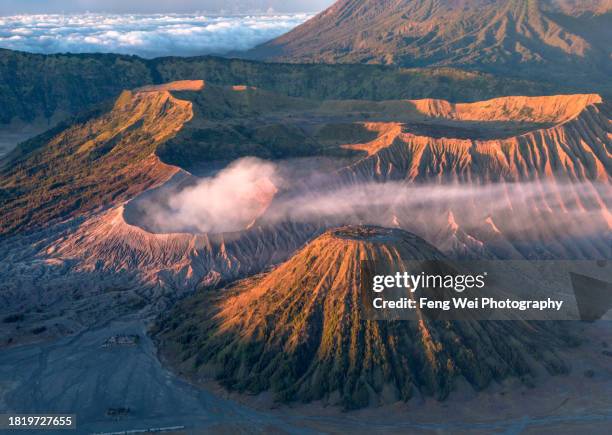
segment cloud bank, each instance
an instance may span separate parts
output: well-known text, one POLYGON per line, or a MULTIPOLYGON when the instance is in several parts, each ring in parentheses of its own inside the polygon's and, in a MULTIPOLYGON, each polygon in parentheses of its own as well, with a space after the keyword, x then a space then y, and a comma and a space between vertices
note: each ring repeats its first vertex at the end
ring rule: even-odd
POLYGON ((307 20, 311 14, 290 14, 214 16, 199 14, 163 14, 145 15, 133 14, 121 15, 99 14, 61 15, 21 15, 0 17, 0 47, 38 53, 62 53, 107 52, 138 55, 149 58, 163 56, 189 56, 207 54, 223 54, 231 51, 246 50, 286 32, 307 20))

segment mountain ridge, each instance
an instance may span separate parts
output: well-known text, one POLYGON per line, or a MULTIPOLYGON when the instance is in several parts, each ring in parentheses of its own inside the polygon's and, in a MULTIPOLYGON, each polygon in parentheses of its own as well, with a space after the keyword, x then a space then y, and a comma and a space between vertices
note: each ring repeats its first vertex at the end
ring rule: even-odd
MULTIPOLYGON (((534 95, 561 92, 562 88, 549 83, 499 78, 488 74, 449 68, 425 69, 412 69, 378 66, 268 64, 245 60, 212 57, 142 59, 135 56, 108 54, 36 54, 0 49, 0 103, 4 109, 0 115, 0 130, 25 123, 52 128, 57 123, 81 114, 118 97, 122 90, 180 80, 206 79, 209 83, 226 86, 239 84, 253 86, 290 96, 321 99, 326 98, 384 99, 437 97, 457 101, 467 101, 520 93, 534 95)), ((587 91, 578 87, 575 91, 587 91)))

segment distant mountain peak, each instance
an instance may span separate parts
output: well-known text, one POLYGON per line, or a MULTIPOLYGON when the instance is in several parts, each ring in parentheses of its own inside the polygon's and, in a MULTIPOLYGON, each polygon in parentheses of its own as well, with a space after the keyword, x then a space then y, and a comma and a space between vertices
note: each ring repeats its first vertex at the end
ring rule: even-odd
POLYGON ((608 0, 593 0, 582 2, 570 0, 340 0, 326 10, 290 32, 251 51, 249 55, 255 58, 291 62, 354 63, 398 64, 404 66, 458 66, 522 76, 556 78, 560 80, 587 81, 609 80, 612 70, 611 52, 609 42, 612 38, 612 2, 608 0))

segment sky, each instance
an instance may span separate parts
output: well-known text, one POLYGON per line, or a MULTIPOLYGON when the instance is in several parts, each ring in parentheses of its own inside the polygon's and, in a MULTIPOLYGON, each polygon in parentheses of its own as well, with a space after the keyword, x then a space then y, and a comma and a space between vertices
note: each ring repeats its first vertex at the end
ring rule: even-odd
POLYGON ((319 11, 332 4, 334 0, 0 0, 0 15, 10 15, 26 13, 46 14, 55 13, 71 13, 94 12, 121 13, 188 13, 196 11, 201 11, 223 13, 248 13, 257 11, 264 12, 271 8, 278 12, 314 12, 319 11))

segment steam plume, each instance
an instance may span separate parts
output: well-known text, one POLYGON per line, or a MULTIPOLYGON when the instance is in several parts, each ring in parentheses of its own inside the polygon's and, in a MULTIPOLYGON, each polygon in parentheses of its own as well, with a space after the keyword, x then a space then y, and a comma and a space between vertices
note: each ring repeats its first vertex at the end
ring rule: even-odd
POLYGON ((608 211, 612 203, 612 190, 608 184, 574 183, 563 183, 552 180, 542 180, 522 183, 454 184, 391 182, 378 183, 372 182, 341 184, 336 177, 328 177, 325 183, 320 182, 322 175, 312 175, 319 180, 315 189, 306 182, 301 185, 281 174, 288 173, 276 164, 252 158, 247 158, 236 161, 213 177, 200 180, 194 185, 172 194, 166 202, 147 201, 142 204, 146 226, 158 232, 188 232, 213 233, 244 230, 254 223, 271 224, 286 221, 331 225, 353 223, 399 226, 422 233, 441 230, 446 227, 458 225, 467 230, 484 228, 490 232, 519 233, 533 237, 561 234, 576 236, 595 236, 612 229, 612 217, 608 211))

